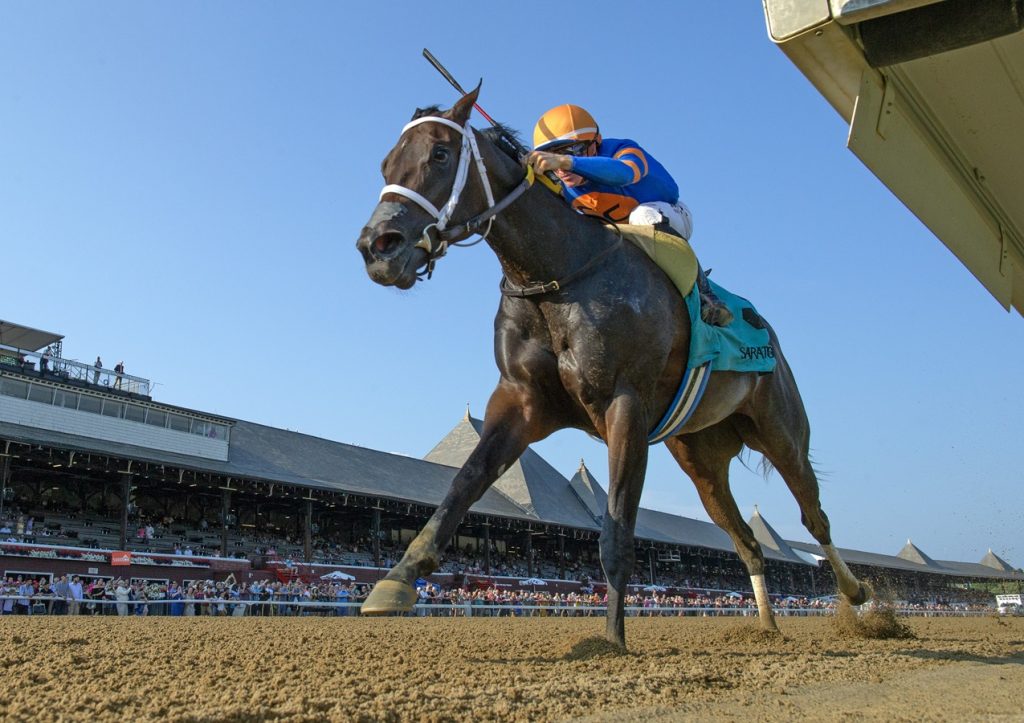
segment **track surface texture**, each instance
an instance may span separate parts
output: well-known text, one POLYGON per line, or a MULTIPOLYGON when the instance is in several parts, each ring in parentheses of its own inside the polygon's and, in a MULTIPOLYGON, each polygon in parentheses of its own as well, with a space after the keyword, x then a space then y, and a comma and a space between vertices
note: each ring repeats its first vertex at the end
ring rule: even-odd
POLYGON ((646 618, 627 620, 628 654, 618 655, 599 639, 605 620, 593 618, 474 619, 0 617, 1 720, 137 720, 238 721, 271 720, 443 721, 914 720, 1024 720, 1024 618, 909 619, 913 637, 883 640, 854 638, 832 618, 781 618, 782 638, 761 634, 750 619, 646 618))

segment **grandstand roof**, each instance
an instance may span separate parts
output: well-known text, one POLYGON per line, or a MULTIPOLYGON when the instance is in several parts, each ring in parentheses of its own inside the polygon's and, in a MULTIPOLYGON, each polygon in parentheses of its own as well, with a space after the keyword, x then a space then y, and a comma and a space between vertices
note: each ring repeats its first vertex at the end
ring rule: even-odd
MULTIPOLYGON (((323 489, 403 500, 435 506, 439 504, 448 490, 455 471, 451 468, 410 457, 386 453, 248 422, 237 421, 231 432, 229 461, 224 462, 31 427, 0 423, 0 435, 9 439, 135 459, 152 463, 173 465, 222 475, 284 483, 302 487, 323 489)), ((474 512, 516 519, 535 519, 501 495, 489 491, 471 508, 474 512)))
POLYGON ((579 469, 569 482, 571 489, 586 508, 596 523, 600 525, 604 514, 607 508, 607 494, 599 482, 592 478, 582 458, 579 469))
POLYGON ((931 568, 942 567, 908 539, 906 545, 897 553, 897 557, 931 568))
POLYGON ((680 545, 709 548, 730 552, 736 552, 729 535, 712 523, 640 507, 638 511, 636 527, 636 536, 641 539, 680 545))
POLYGON ((0 344, 27 351, 35 352, 63 339, 63 335, 53 333, 40 330, 6 321, 0 320, 0 344))
MULTIPOLYGON (((1024 574, 1013 571, 1000 571, 979 563, 931 560, 932 566, 912 561, 902 557, 861 551, 845 548, 838 548, 844 560, 850 564, 884 568, 900 571, 960 576, 965 577, 1024 580, 1024 574)), ((787 540, 788 544, 796 550, 802 550, 820 556, 825 556, 818 544, 787 540)))
POLYGON ((984 557, 979 562, 979 564, 1004 572, 1013 572, 1014 568, 1007 562, 994 553, 990 548, 984 557))
POLYGON ((761 545, 764 551, 773 551, 783 558, 791 562, 816 566, 818 562, 807 553, 802 551, 798 553, 788 544, 760 514, 759 509, 755 505, 753 514, 748 523, 752 530, 756 539, 761 545))

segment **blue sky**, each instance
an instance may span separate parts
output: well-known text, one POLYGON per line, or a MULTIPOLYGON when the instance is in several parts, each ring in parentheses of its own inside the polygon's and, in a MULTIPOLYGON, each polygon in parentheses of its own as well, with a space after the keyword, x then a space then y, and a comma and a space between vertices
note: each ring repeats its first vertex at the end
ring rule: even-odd
MULTIPOLYGON (((1024 564, 1020 411, 1024 326, 1018 313, 1007 314, 940 242, 845 149, 846 125, 768 38, 757 3, 652 3, 622 22, 620 5, 596 2, 570 16, 548 3, 522 2, 507 9, 470 3, 272 3, 268 2, 36 3, 0 3, 0 252, 4 290, 0 318, 65 334, 65 356, 91 362, 96 354, 154 382, 158 400, 387 451, 422 457, 469 409, 479 417, 497 378, 490 341, 500 269, 485 245, 450 253, 431 281, 405 293, 373 285, 353 245, 382 187, 379 164, 416 106, 453 103, 454 91, 419 55, 428 46, 466 87, 483 77, 482 108, 528 135, 538 114, 561 101, 588 106, 608 135, 634 137, 674 173, 695 218, 694 246, 719 283, 753 300, 777 330, 807 405, 825 509, 838 545, 895 554, 909 538, 934 558, 976 561, 990 548, 1018 566, 1024 564)), ((766 480, 734 463, 732 489, 746 517, 756 505, 783 536, 808 540, 795 503, 777 474, 766 480)), ((653 449, 643 505, 706 519, 692 486, 662 448, 653 449)), ((534 447, 564 475, 572 476, 581 457, 600 481, 608 479, 604 448, 577 431, 564 431, 534 447)))

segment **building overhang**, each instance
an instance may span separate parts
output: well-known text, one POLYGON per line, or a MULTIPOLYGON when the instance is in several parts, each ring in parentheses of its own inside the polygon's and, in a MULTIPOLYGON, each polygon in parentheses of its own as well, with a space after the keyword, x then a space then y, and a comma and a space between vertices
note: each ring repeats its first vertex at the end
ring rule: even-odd
POLYGON ((1024 132, 1024 10, 1020 0, 763 0, 769 35, 849 125, 848 147, 960 260, 1004 308, 1024 312, 1024 132))

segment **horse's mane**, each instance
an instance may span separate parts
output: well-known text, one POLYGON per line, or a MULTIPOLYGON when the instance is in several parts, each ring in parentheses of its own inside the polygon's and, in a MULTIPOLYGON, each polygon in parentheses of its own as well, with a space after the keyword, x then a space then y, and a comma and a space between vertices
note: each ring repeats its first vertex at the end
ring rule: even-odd
MULTIPOLYGON (((495 123, 495 125, 479 131, 482 135, 510 158, 518 163, 520 158, 516 145, 523 146, 519 132, 502 123, 495 123)), ((433 105, 417 109, 410 120, 415 120, 422 117, 432 115, 440 115, 442 111, 438 105, 433 105)))
POLYGON ((518 163, 521 161, 519 149, 524 148, 519 133, 505 124, 497 123, 493 126, 480 131, 481 135, 490 140, 493 144, 510 158, 518 163))

